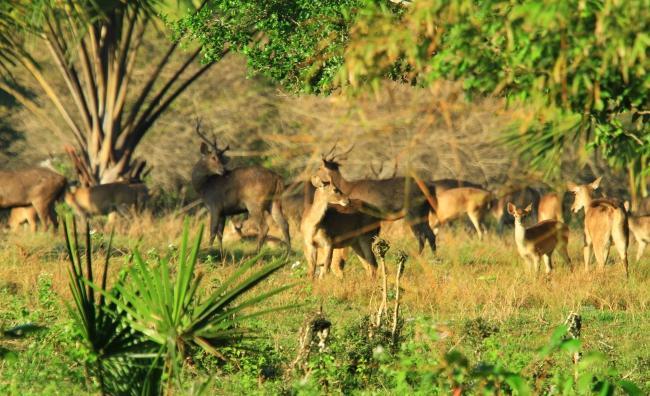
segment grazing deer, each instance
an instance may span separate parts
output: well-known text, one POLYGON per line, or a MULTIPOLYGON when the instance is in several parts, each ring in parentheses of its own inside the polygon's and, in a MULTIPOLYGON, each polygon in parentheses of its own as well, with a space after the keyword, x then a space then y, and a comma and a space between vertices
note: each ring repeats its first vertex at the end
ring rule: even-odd
POLYGON ((469 187, 461 187, 459 188, 453 188, 439 192, 436 189, 438 206, 436 211, 429 214, 429 223, 431 227, 437 235, 438 231, 438 226, 455 219, 466 213, 469 217, 481 241, 486 228, 483 223, 484 215, 488 212, 492 199, 492 193, 484 189, 469 187))
POLYGON ((227 159, 224 154, 228 149, 228 145, 222 149, 218 147, 215 136, 211 141, 200 132, 200 123, 197 122, 196 131, 203 141, 200 147, 201 157, 194 166, 192 172, 192 185, 210 211, 210 231, 209 246, 213 244, 215 237, 217 237, 220 251, 223 255, 222 240, 226 217, 247 212, 250 218, 257 224, 258 232, 257 252, 261 249, 268 232, 265 213, 270 212, 274 221, 281 229, 288 254, 291 246, 288 224, 283 214, 281 200, 284 187, 282 177, 262 166, 249 166, 226 170, 225 166, 227 159))
POLYGON ((40 167, 25 170, 11 171, 0 171, 0 208, 10 208, 22 206, 33 206, 37 214, 45 229, 48 230, 50 223, 57 227, 57 221, 54 212, 54 203, 61 195, 66 185, 66 179, 61 175, 51 170, 40 167))
POLYGON ((554 220, 564 222, 563 218, 562 205, 562 199, 560 194, 553 192, 544 194, 540 199, 538 206, 538 219, 540 222, 546 220, 554 220))
POLYGON ((625 268, 626 277, 628 273, 628 261, 627 254, 629 239, 629 231, 626 211, 618 201, 606 198, 592 199, 592 193, 600 186, 601 176, 591 183, 582 185, 578 185, 572 182, 567 183, 568 190, 574 194, 574 202, 571 209, 574 213, 578 213, 581 209, 585 209, 584 232, 584 256, 585 270, 589 270, 589 263, 591 259, 591 250, 592 244, 598 266, 602 269, 607 260, 612 239, 625 268))
POLYGON ((36 209, 32 206, 22 206, 20 207, 13 207, 11 210, 8 222, 9 227, 12 231, 16 231, 23 223, 27 222, 32 232, 35 232, 37 228, 37 214, 36 209))
POLYGON ((540 194, 537 190, 530 187, 523 187, 525 188, 511 190, 503 194, 492 202, 491 209, 492 214, 498 222, 497 229, 497 234, 502 234, 504 226, 507 224, 513 224, 514 218, 507 212, 507 203, 511 202, 520 207, 524 207, 527 203, 532 203, 532 218, 534 222, 538 222, 538 216, 537 211, 539 204, 540 194))
POLYGON ((115 211, 121 211, 126 208, 133 207, 138 210, 143 208, 149 196, 147 186, 141 183, 132 184, 117 182, 87 187, 72 187, 65 193, 65 201, 74 211, 78 216, 86 218, 98 215, 105 215, 115 211))
POLYGON ((565 262, 570 266, 570 258, 567 250, 569 234, 569 229, 567 225, 557 220, 546 220, 529 227, 524 227, 522 220, 532 212, 532 204, 529 204, 524 210, 517 208, 515 204, 508 202, 507 207, 508 212, 514 219, 514 228, 515 240, 519 254, 524 260, 529 270, 537 274, 539 270, 540 259, 544 262, 545 267, 545 271, 548 275, 552 269, 552 264, 551 255, 556 248, 565 262))
MULTIPOLYGON (((351 246, 363 264, 368 274, 374 278, 377 266, 376 259, 372 251, 372 240, 379 234, 380 224, 379 219, 360 212, 363 202, 351 200, 332 183, 314 176, 312 182, 316 188, 313 201, 305 210, 301 222, 301 229, 304 245, 304 253, 308 263, 308 275, 313 278, 318 260, 318 250, 321 249, 325 255, 323 270, 320 274, 321 278, 329 271, 332 262, 333 250, 351 246)), ((342 277, 341 268, 335 268, 335 275, 342 277)))
POLYGON ((339 162, 332 155, 336 145, 322 159, 322 164, 315 176, 323 182, 329 182, 334 184, 351 199, 361 201, 370 205, 378 211, 372 215, 385 220, 395 220, 405 217, 418 241, 419 251, 421 253, 427 241, 434 254, 436 249, 435 236, 428 223, 428 215, 431 210, 435 210, 437 205, 434 186, 424 184, 420 181, 410 177, 397 177, 380 180, 365 180, 349 181, 341 175, 339 162))

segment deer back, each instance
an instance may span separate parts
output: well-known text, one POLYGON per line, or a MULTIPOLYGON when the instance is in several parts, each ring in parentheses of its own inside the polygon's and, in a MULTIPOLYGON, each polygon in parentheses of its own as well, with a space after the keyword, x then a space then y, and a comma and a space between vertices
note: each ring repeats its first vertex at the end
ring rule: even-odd
POLYGON ((251 207, 255 206, 268 209, 273 199, 280 199, 283 191, 283 183, 281 177, 275 173, 260 166, 235 168, 223 175, 213 175, 207 179, 199 192, 207 205, 220 208, 226 214, 233 214, 240 213, 251 207))
POLYGON ((29 205, 34 201, 53 201, 60 195, 66 185, 66 181, 65 177, 51 170, 44 168, 32 168, 28 169, 15 171, 0 171, 0 207, 25 206, 29 205))

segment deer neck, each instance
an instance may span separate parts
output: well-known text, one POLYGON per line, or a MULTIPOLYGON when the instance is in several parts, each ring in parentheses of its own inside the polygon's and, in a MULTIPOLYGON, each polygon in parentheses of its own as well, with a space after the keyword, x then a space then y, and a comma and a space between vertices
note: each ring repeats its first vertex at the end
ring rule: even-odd
POLYGON ((195 164, 192 170, 191 181, 194 188, 198 193, 203 194, 208 184, 209 179, 216 175, 211 172, 200 162, 195 164))
POLYGON ((327 200, 321 199, 320 193, 316 190, 313 201, 309 210, 308 217, 308 221, 310 225, 315 225, 319 224, 322 220, 328 208, 328 204, 327 200))
POLYGON ((337 187, 342 191, 345 193, 349 193, 350 189, 351 191, 352 186, 348 181, 344 179, 340 172, 341 171, 337 171, 332 174, 332 181, 336 187, 337 187))
POLYGON ((521 220, 522 219, 515 219, 514 224, 515 241, 517 246, 519 250, 521 250, 525 248, 525 228, 521 220))

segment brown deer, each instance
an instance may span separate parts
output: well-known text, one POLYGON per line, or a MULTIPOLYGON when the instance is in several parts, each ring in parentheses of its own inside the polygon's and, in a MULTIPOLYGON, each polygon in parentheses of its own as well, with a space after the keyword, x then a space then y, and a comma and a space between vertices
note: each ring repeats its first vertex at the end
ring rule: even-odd
POLYGON ((483 189, 483 186, 479 185, 479 184, 464 180, 456 179, 452 179, 446 178, 448 179, 442 179, 434 180, 432 183, 435 187, 436 194, 438 194, 451 189, 465 187, 470 187, 474 188, 483 189))
POLYGON ((426 185, 419 180, 409 177, 397 177, 380 180, 372 180, 366 179, 354 181, 347 181, 340 172, 340 163, 331 155, 335 149, 336 145, 322 159, 322 164, 315 176, 323 182, 329 182, 334 184, 351 199, 367 203, 377 210, 373 215, 384 220, 395 220, 405 217, 407 222, 418 241, 419 252, 421 253, 427 241, 434 254, 436 249, 435 236, 428 223, 428 215, 431 209, 435 210, 437 205, 435 194, 435 187, 431 185, 426 185))
POLYGON ((628 273, 628 260, 627 253, 629 241, 629 231, 626 211, 621 203, 615 200, 605 198, 593 199, 592 194, 599 186, 602 178, 600 177, 591 183, 580 185, 571 182, 567 183, 568 191, 574 194, 574 202, 571 209, 574 213, 578 213, 581 209, 585 209, 584 232, 584 246, 583 250, 584 256, 585 270, 589 270, 589 265, 591 258, 591 246, 593 248, 598 265, 602 270, 607 260, 612 239, 625 268, 626 277, 628 273))
POLYGON ((470 187, 462 187, 449 189, 439 192, 436 188, 437 196, 438 206, 436 211, 429 214, 429 223, 437 236, 438 226, 460 217, 464 214, 468 215, 481 241, 486 228, 483 223, 484 215, 488 212, 492 199, 492 192, 483 189, 470 187))
POLYGON ((65 201, 79 217, 87 218, 98 215, 105 215, 117 211, 119 212, 131 207, 139 210, 143 208, 149 197, 148 189, 145 184, 139 183, 131 184, 120 182, 116 182, 87 187, 70 187, 65 194, 65 201))
POLYGON ((517 206, 509 202, 507 206, 508 213, 514 218, 514 228, 515 240, 519 254, 524 260, 529 270, 536 274, 539 272, 539 267, 540 261, 544 262, 546 275, 550 273, 552 269, 552 264, 551 255, 556 248, 565 262, 570 266, 570 258, 567 250, 569 234, 569 229, 567 225, 557 220, 546 220, 529 227, 524 227, 522 220, 532 212, 532 204, 530 204, 524 209, 517 208, 517 206))
MULTIPOLYGON (((314 176, 312 182, 316 188, 312 204, 306 207, 301 222, 301 230, 304 246, 304 252, 308 265, 308 275, 313 278, 318 260, 318 253, 321 249, 325 256, 323 270, 320 274, 321 278, 328 272, 331 266, 334 249, 340 249, 348 246, 352 247, 370 276, 374 277, 377 266, 376 259, 372 251, 372 240, 379 234, 380 226, 380 220, 372 216, 360 212, 364 204, 360 201, 351 200, 332 183, 314 176)), ((334 272, 338 277, 342 277, 341 267, 334 267, 334 272)))
POLYGON ((37 214, 36 209, 32 206, 23 206, 19 207, 13 207, 11 210, 8 222, 9 227, 12 231, 16 231, 22 224, 26 222, 29 226, 31 231, 35 232, 37 228, 37 214))
POLYGON ((631 234, 632 234, 638 245, 636 259, 637 263, 641 258, 647 245, 650 241, 650 215, 646 214, 637 214, 631 212, 631 206, 629 201, 625 201, 624 204, 628 217, 628 227, 631 234))
POLYGON ((56 227, 57 221, 54 212, 54 203, 62 194, 66 185, 66 181, 65 177, 51 170, 40 167, 22 170, 14 171, 0 171, 0 208, 10 208, 24 206, 33 206, 46 231, 52 223, 56 227))
POLYGON ((562 198, 559 193, 551 192, 542 195, 539 201, 537 213, 538 213, 538 221, 550 220, 554 220, 564 222, 562 208, 562 198))
POLYGON ((630 215, 628 218, 628 223, 629 229, 638 244, 638 248, 636 257, 636 261, 640 260, 648 243, 650 243, 650 215, 642 215, 638 216, 634 215, 630 215))
POLYGON ((281 229, 288 254, 291 246, 288 224, 283 214, 281 200, 284 187, 282 177, 264 167, 258 166, 239 167, 231 170, 225 168, 228 159, 224 154, 230 147, 220 149, 217 144, 216 137, 210 140, 200 132, 200 123, 197 121, 196 132, 203 140, 200 147, 201 157, 194 166, 192 172, 192 185, 198 193, 210 212, 210 231, 209 246, 213 244, 215 237, 217 237, 220 251, 223 256, 223 249, 222 240, 226 217, 247 212, 249 216, 257 224, 258 232, 257 252, 261 249, 268 232, 265 213, 270 212, 274 221, 281 229))
POLYGON ((514 224, 514 218, 507 212, 507 203, 511 202, 519 207, 523 207, 529 203, 532 203, 532 209, 531 216, 534 222, 538 222, 538 217, 537 210, 539 205, 540 193, 535 189, 530 187, 514 188, 510 187, 505 193, 497 193, 498 198, 493 201, 491 205, 491 212, 492 214, 498 222, 497 229, 497 234, 502 234, 505 224, 514 224))

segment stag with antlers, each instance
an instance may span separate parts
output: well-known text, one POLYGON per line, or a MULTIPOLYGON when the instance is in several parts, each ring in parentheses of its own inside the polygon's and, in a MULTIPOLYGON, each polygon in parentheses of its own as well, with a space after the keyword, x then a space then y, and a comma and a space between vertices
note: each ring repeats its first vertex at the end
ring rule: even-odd
POLYGON ((362 210, 367 211, 372 208, 368 213, 381 219, 390 221, 405 218, 417 239, 420 253, 424 249, 424 245, 428 243, 432 251, 436 250, 435 236, 427 221, 429 212, 437 209, 437 203, 434 186, 412 177, 393 177, 381 180, 372 180, 368 179, 353 181, 345 180, 340 171, 340 160, 352 150, 353 146, 341 153, 336 154, 336 143, 329 152, 322 157, 322 164, 315 176, 324 182, 330 182, 334 184, 351 199, 367 203, 362 210))
POLYGON ((268 226, 266 222, 266 214, 270 212, 273 219, 282 231, 287 253, 290 249, 290 238, 288 224, 282 211, 281 199, 284 186, 282 177, 275 173, 261 166, 238 167, 231 170, 225 169, 228 159, 224 154, 230 147, 219 148, 215 135, 210 139, 201 131, 200 120, 196 121, 196 133, 203 141, 200 147, 201 157, 194 166, 192 172, 192 182, 193 186, 200 196, 210 212, 210 231, 209 246, 213 245, 215 237, 217 237, 220 251, 223 257, 223 249, 222 240, 226 217, 243 213, 247 213, 257 226, 258 232, 257 251, 260 250, 268 233, 268 226))

